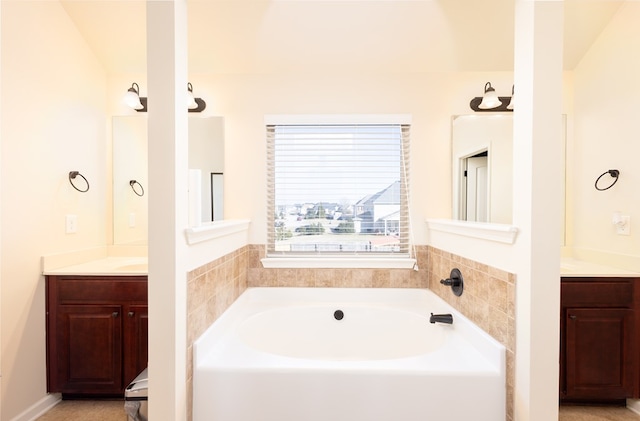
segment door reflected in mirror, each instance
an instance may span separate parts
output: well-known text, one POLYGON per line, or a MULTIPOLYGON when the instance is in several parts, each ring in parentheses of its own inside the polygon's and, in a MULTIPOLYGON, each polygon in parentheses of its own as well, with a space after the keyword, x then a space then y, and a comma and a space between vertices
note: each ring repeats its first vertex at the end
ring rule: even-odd
MULTIPOLYGON (((148 232, 148 204, 147 126, 147 115, 132 115, 130 116, 114 116, 112 120, 113 159, 112 167, 113 195, 113 245, 147 245, 148 232)), ((211 117, 189 116, 189 169, 199 170, 201 177, 199 184, 198 202, 202 208, 198 213, 203 223, 223 219, 224 136, 224 119, 220 117, 211 117)))
POLYGON ((488 149, 471 156, 461 159, 461 164, 462 174, 460 187, 461 191, 460 214, 461 219, 469 221, 484 222, 488 222, 488 210, 489 206, 488 199, 488 149))

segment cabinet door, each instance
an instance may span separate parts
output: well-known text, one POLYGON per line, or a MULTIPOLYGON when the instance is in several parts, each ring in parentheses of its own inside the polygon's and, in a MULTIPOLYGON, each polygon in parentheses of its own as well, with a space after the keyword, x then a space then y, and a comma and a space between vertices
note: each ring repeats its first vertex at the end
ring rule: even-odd
POLYGON ((633 345, 633 311, 629 309, 600 309, 568 308, 566 314, 566 398, 602 400, 631 398, 633 391, 633 361, 632 357, 633 345))
POLYGON ((117 394, 123 392, 122 365, 122 307, 118 305, 59 305, 56 319, 55 356, 51 356, 50 364, 54 367, 55 378, 50 386, 53 392, 60 392, 69 394, 82 393, 117 394))
POLYGON ((148 306, 140 304, 138 305, 128 305, 125 320, 125 352, 125 368, 124 372, 125 380, 125 386, 129 384, 148 364, 148 306))

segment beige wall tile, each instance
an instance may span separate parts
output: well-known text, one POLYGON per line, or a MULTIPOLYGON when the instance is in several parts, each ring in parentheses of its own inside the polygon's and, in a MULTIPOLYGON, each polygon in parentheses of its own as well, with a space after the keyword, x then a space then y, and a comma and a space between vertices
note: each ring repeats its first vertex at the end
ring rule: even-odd
MULTIPOLYGON (((376 270, 370 269, 353 269, 351 272, 351 276, 350 283, 347 284, 346 287, 353 287, 357 288, 364 287, 373 287, 373 278, 376 273, 378 273, 380 277, 384 278, 382 271, 377 272, 376 270)), ((388 279, 388 276, 385 278, 388 279)))
POLYGON ((193 372, 193 343, 228 307, 246 288, 248 284, 247 276, 249 272, 246 267, 249 261, 248 253, 258 255, 257 251, 245 247, 228 255, 213 261, 191 271, 187 275, 187 306, 188 310, 186 331, 187 335, 187 403, 187 419, 192 419, 191 411, 193 372))
POLYGON ((515 371, 513 363, 515 356, 515 275, 479 262, 475 262, 471 260, 428 246, 430 266, 428 272, 428 282, 429 288, 476 324, 505 346, 507 350, 507 420, 513 420, 513 379, 515 371), (454 266, 461 270, 464 281, 464 291, 462 297, 455 297, 452 293, 450 288, 442 286, 439 282, 442 277, 448 276, 454 266))
POLYGON ((333 283, 335 278, 335 269, 329 269, 325 270, 320 270, 316 273, 315 280, 315 287, 333 287, 333 283))

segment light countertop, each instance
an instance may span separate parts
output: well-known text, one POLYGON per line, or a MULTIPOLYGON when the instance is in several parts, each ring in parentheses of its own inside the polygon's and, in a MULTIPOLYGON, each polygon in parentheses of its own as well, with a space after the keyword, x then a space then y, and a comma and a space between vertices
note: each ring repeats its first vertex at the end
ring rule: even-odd
POLYGON ((44 275, 78 275, 101 276, 125 276, 129 275, 140 276, 148 274, 148 261, 147 257, 108 257, 79 264, 42 271, 44 275))
MULTIPOLYGON (((147 275, 148 271, 148 261, 147 257, 108 257, 79 264, 52 269, 44 270, 43 275, 88 275, 92 276, 105 275, 103 276, 147 275)), ((640 277, 640 273, 614 267, 571 258, 563 258, 561 262, 561 276, 566 277, 587 277, 591 276, 596 277, 608 276, 621 277, 640 277)))
POLYGON ((561 277, 601 277, 605 276, 620 277, 640 277, 640 273, 614 267, 571 258, 563 258, 561 261, 561 277))

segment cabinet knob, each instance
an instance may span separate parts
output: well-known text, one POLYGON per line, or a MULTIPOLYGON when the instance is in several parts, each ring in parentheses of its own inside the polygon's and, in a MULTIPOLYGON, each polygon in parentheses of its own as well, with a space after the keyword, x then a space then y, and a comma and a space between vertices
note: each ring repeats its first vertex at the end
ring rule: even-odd
POLYGON ((570 318, 568 319, 575 320, 577 319, 577 316, 572 314, 568 316, 570 318))
POLYGON ((115 311, 112 313, 112 316, 113 318, 117 318, 119 314, 119 312, 115 311))
POLYGON ((133 311, 129 311, 128 314, 129 317, 134 317, 135 313, 133 311))

